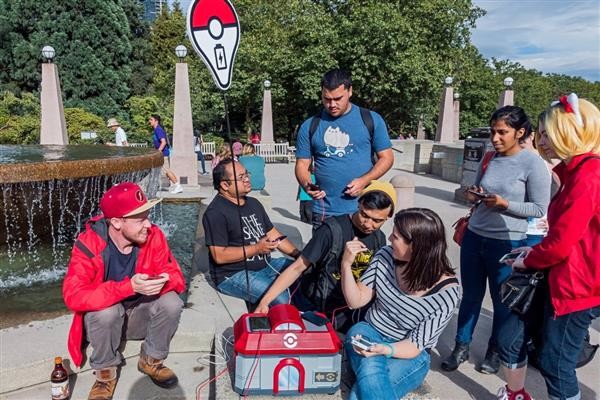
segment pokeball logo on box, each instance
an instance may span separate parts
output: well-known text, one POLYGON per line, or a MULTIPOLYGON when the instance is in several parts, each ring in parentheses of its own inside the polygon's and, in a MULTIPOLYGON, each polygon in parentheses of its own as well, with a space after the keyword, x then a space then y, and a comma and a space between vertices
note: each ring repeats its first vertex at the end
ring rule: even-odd
POLYGON ((298 339, 296 335, 293 333, 288 333, 283 336, 283 342, 284 346, 291 349, 296 347, 298 343, 298 339))

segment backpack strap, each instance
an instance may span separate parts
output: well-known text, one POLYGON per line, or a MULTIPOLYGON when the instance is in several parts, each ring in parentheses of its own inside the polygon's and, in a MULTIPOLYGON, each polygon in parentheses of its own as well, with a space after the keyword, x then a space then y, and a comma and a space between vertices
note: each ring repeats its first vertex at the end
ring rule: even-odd
POLYGON ((438 292, 443 288, 448 285, 454 283, 459 284, 459 280, 455 277, 451 277, 446 279, 445 279, 440 282, 433 287, 433 288, 422 296, 426 296, 434 294, 438 292))

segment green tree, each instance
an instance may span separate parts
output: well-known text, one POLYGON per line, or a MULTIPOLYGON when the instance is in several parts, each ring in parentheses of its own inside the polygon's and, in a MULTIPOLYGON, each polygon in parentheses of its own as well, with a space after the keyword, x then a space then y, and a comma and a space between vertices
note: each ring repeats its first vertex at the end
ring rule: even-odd
POLYGON ((43 45, 52 45, 56 51, 55 61, 58 65, 66 107, 82 107, 106 118, 117 113, 129 94, 128 84, 130 81, 132 52, 128 19, 119 1, 111 0, 56 0, 42 1, 28 0, 12 1, 2 0, 0 13, 5 17, 1 22, 6 23, 0 34, 6 39, 0 45, 3 49, 0 53, 3 69, 2 77, 5 84, 15 86, 24 91, 37 91, 40 79, 39 64, 41 60, 40 51, 43 45))

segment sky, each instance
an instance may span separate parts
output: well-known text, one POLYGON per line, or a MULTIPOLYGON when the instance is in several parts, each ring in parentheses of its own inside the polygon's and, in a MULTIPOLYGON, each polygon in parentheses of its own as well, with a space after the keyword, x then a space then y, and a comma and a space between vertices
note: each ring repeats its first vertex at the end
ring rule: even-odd
POLYGON ((474 5, 487 10, 487 14, 477 20, 477 26, 472 32, 472 41, 485 58, 509 59, 518 62, 528 68, 532 68, 547 73, 556 73, 579 76, 591 81, 600 81, 600 0, 473 0, 474 5))

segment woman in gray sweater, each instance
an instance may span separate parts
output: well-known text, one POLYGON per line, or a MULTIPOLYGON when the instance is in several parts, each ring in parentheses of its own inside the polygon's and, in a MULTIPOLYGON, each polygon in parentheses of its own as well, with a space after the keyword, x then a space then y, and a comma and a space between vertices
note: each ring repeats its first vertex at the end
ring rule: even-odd
POLYGON ((493 320, 492 331, 484 361, 476 368, 479 372, 489 374, 498 372, 499 360, 496 348, 498 330, 510 314, 510 310, 501 303, 499 294, 500 284, 510 275, 511 267, 498 261, 503 255, 526 244, 527 217, 542 217, 546 212, 550 195, 550 176, 542 159, 533 153, 521 149, 519 143, 532 134, 530 122, 522 107, 506 106, 495 111, 490 119, 491 139, 495 151, 484 173, 481 165, 474 184, 464 195, 471 203, 480 203, 474 210, 461 246, 460 273, 463 289, 463 298, 460 306, 455 348, 450 356, 443 361, 442 370, 453 371, 469 357, 469 347, 480 312, 488 281, 493 305, 493 320))

